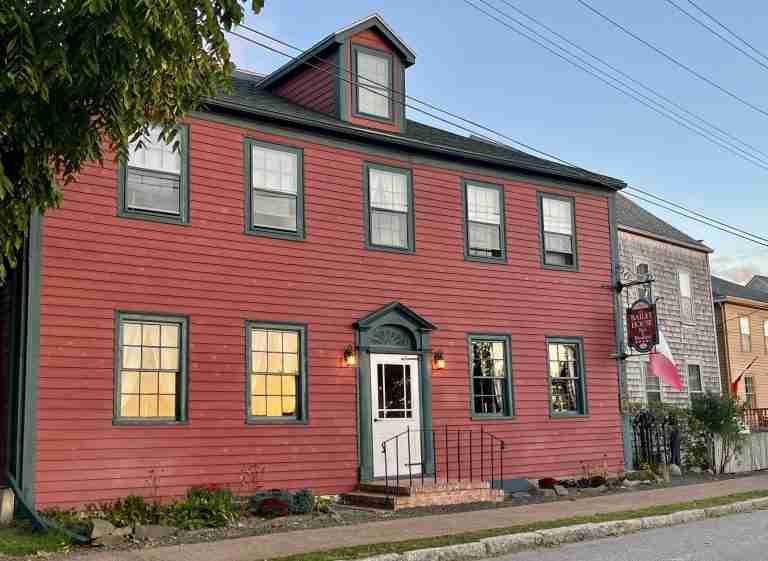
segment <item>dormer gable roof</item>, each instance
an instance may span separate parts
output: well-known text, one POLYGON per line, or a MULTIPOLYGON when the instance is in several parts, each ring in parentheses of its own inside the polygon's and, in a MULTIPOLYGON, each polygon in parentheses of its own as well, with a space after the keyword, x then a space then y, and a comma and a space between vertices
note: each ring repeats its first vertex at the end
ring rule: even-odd
POLYGON ((415 63, 415 53, 403 40, 384 20, 379 14, 372 14, 364 19, 336 31, 323 39, 290 61, 267 76, 259 83, 259 87, 268 89, 278 83, 285 77, 289 75, 295 70, 306 64, 311 62, 331 48, 344 44, 350 37, 366 30, 375 30, 383 36, 391 43, 402 60, 404 68, 415 63))

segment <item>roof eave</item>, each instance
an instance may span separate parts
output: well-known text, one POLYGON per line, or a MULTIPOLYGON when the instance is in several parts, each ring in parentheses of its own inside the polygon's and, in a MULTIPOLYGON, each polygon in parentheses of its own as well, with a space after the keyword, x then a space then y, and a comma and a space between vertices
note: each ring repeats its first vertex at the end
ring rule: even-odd
POLYGON ((340 43, 335 33, 326 37, 302 53, 274 71, 262 79, 258 84, 259 88, 267 89, 304 64, 310 59, 324 51, 332 45, 340 43))
POLYGON ((715 250, 703 244, 694 244, 678 240, 650 232, 646 230, 633 227, 618 223, 618 229, 642 236, 685 248, 709 254, 714 253, 715 250))
POLYGON ((283 113, 256 109, 245 105, 213 98, 206 98, 203 103, 209 106, 217 106, 224 109, 252 116, 264 117, 296 125, 315 128, 327 131, 332 131, 344 135, 430 151, 437 153, 473 160, 513 169, 520 170, 537 175, 580 183, 613 191, 618 191, 628 186, 623 181, 606 176, 604 181, 600 178, 587 177, 581 174, 556 173, 549 169, 545 169, 519 162, 511 162, 510 160, 457 149, 406 138, 382 132, 348 125, 338 125, 310 119, 306 117, 295 117, 283 113))

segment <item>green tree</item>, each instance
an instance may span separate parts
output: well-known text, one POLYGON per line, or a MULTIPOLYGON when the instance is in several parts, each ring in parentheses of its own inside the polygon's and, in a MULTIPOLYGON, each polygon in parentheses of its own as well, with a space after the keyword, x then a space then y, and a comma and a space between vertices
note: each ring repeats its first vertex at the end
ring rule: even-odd
POLYGON ((740 449, 745 439, 743 432, 743 419, 744 407, 735 399, 728 395, 722 396, 710 393, 692 398, 690 428, 693 433, 698 435, 698 440, 703 443, 708 453, 708 464, 716 473, 723 473, 729 463, 740 449))
MULTIPOLYGON (((225 32, 242 21, 245 12, 239 0, 1 0, 0 5, 0 285, 4 280, 7 264, 13 266, 32 212, 58 206, 62 199, 61 187, 73 181, 87 161, 102 161, 106 151, 112 151, 124 158, 131 140, 147 134, 150 123, 162 124, 165 140, 173 140, 175 122, 198 106, 202 99, 226 88, 232 68, 225 32)), ((252 0, 252 9, 258 14, 264 0, 252 0)))

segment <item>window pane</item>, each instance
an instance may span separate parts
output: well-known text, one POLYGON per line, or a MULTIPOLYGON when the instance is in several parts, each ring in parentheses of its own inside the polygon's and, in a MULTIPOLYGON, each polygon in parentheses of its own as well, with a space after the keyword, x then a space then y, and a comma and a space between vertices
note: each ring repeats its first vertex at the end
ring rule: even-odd
POLYGON ((267 351, 267 331, 259 329, 253 329, 251 332, 251 349, 254 351, 267 351))
POLYGON ((702 392, 702 385, 700 367, 697 365, 688 365, 689 383, 689 392, 695 393, 702 392))
POLYGON ((371 239, 373 244, 383 246, 408 248, 408 240, 407 214, 373 210, 371 213, 371 239))
POLYGON ((142 345, 147 346, 151 346, 156 347, 160 346, 160 325, 154 324, 143 324, 142 329, 142 345))
POLYGON ((283 351, 285 352, 294 353, 298 352, 298 332, 283 332, 283 351))
POLYGON ((556 252, 570 254, 572 251, 572 237, 568 235, 545 233, 544 237, 545 241, 545 247, 548 252, 556 252))
POLYGON ((748 317, 740 317, 739 320, 740 326, 740 330, 741 334, 748 335, 750 334, 750 322, 748 317))
POLYGON ((123 395, 121 398, 121 416, 126 417, 139 417, 139 395, 123 395))
POLYGON ((390 118, 390 94, 389 90, 391 86, 390 79, 390 58, 377 56, 358 51, 356 54, 357 58, 357 71, 359 83, 362 87, 358 86, 358 111, 386 118, 390 118))
POLYGON ((266 395, 266 376, 262 375, 256 375, 251 377, 251 385, 252 383, 251 391, 253 395, 266 395))
POLYGON ((253 352, 252 355, 252 371, 258 373, 267 371, 267 352, 253 352))
POLYGON ((160 368, 160 351, 158 348, 142 347, 142 354, 141 369, 150 369, 154 370, 160 368))
POLYGON ((254 191, 252 199, 253 209, 253 225, 264 227, 295 231, 297 227, 297 201, 295 196, 290 196, 272 195, 254 191))
POLYGON ((165 370, 172 370, 178 369, 178 362, 179 358, 178 354, 178 350, 174 349, 162 349, 161 354, 161 368, 165 370))
POLYGON ((152 395, 148 396, 142 395, 140 401, 140 417, 158 417, 158 399, 157 395, 152 395))
POLYGON ((141 372, 140 392, 143 394, 158 394, 158 373, 154 372, 141 372))
POLYGON ((139 372, 127 372, 122 372, 121 386, 121 390, 123 394, 139 394, 139 372))
POLYGON ((554 412, 579 412, 578 402, 579 404, 578 392, 578 380, 555 378, 551 380, 552 388, 552 408, 554 412))
POLYGON ((130 166, 137 167, 170 173, 180 173, 181 160, 179 152, 173 149, 173 144, 179 140, 178 133, 171 143, 166 143, 158 138, 163 129, 158 126, 150 127, 148 138, 140 138, 130 144, 128 156, 128 162, 130 166))
POLYGON ((161 417, 173 417, 176 415, 175 404, 175 396, 160 396, 158 400, 158 415, 161 417))
POLYGON ((369 167, 370 207, 400 212, 407 212, 409 208, 408 195, 408 179, 406 174, 386 171, 369 167))
POLYGON ((471 221, 468 225, 469 233, 469 254, 474 256, 489 257, 502 257, 501 244, 501 236, 500 227, 486 224, 473 223, 471 221))
POLYGON ((123 323, 122 342, 123 345, 132 345, 137 346, 141 345, 141 324, 125 323, 124 325, 123 323))
POLYGON ((172 348, 179 348, 179 329, 178 325, 163 325, 161 335, 161 343, 163 347, 172 348))
POLYGON ((129 167, 127 173, 125 191, 125 204, 128 209, 144 210, 175 215, 180 214, 180 190, 181 180, 180 176, 170 176, 150 171, 136 169, 129 167))
POLYGON ((122 367, 128 369, 137 369, 141 368, 141 347, 123 347, 122 354, 123 359, 122 363, 122 367))
POLYGON ((252 188, 259 190, 274 191, 289 194, 296 195, 298 184, 298 155, 292 152, 271 149, 253 145, 252 150, 252 188))
POLYGON ((679 271, 678 275, 680 292, 681 297, 687 298, 691 298, 691 293, 690 274, 686 271, 679 271))
POLYGON ((501 222, 501 214, 500 191, 494 188, 486 188, 473 185, 467 185, 467 195, 468 219, 473 222, 480 222, 488 224, 499 225, 501 222))
POLYGON ((159 376, 159 390, 158 390, 160 394, 171 395, 176 393, 176 375, 172 373, 160 373, 159 376))
POLYGON ((543 215, 543 224, 545 232, 561 234, 569 236, 573 234, 572 223, 572 201, 543 197, 542 201, 543 215))

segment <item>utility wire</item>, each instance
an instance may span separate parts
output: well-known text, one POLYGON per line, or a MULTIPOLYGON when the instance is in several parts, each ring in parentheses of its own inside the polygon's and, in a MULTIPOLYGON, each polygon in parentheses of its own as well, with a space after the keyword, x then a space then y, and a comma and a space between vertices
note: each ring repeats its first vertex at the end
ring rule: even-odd
MULTIPOLYGON (((659 201, 655 201, 633 193, 626 194, 690 219, 762 246, 768 247, 768 243, 759 240, 767 239, 737 228, 686 208, 656 195, 645 192, 659 201), (666 205, 672 205, 689 212, 684 212, 666 205), (692 212, 698 215, 699 217, 687 213, 692 212)), ((575 170, 581 171, 592 176, 595 175, 580 167, 538 149, 529 146, 490 128, 480 125, 483 129, 503 138, 507 138, 516 143, 557 160, 575 170)), ((231 30, 229 33, 256 45, 294 60, 299 58, 231 30)), ((478 132, 418 108, 405 104, 403 105, 473 134, 478 132)), ((350 80, 339 74, 335 75, 346 82, 366 89, 382 95, 386 95, 371 89, 359 83, 355 84, 350 80)), ((306 61, 304 62, 309 66, 326 72, 330 70, 306 61)), ((484 135, 479 135, 485 139, 496 144, 496 141, 484 135)), ((280 43, 295 49, 302 50, 281 41, 280 43)), ((271 111, 276 114, 288 116, 278 111, 271 111)), ((628 185, 629 190, 640 190, 628 185)), ((474 122, 460 117, 459 118, 467 122, 474 122)), ((438 106, 432 106, 437 110, 442 111, 438 106)), ((258 34, 262 33, 254 30, 258 34)))
POLYGON ((552 34, 569 45, 590 57, 619 75, 649 92, 693 118, 703 123, 732 140, 748 148, 753 151, 768 157, 768 153, 741 139, 700 115, 690 110, 681 104, 623 71, 619 68, 573 41, 548 25, 513 4, 508 0, 499 0, 504 4, 514 11, 552 34))
POLYGON ((580 4, 599 17, 652 50, 680 68, 684 70, 735 100, 745 105, 768 118, 768 110, 765 109, 749 101, 692 68, 674 57, 652 43, 646 40, 628 28, 592 6, 585 0, 575 0, 580 4))
POLYGON ((463 0, 470 6, 509 29, 530 40, 561 59, 591 75, 614 89, 638 102, 657 113, 669 119, 697 135, 764 170, 768 171, 768 162, 750 153, 728 141, 714 135, 697 123, 667 107, 600 69, 583 58, 568 51, 556 43, 545 37, 519 20, 497 8, 485 0, 478 0, 492 9, 527 29, 580 62, 577 62, 554 50, 536 38, 529 35, 479 6, 471 0, 463 0), (618 82, 618 86, 609 79, 618 82))
POLYGON ((766 70, 768 70, 768 64, 758 58, 754 55, 732 41, 719 32, 706 22, 680 5, 674 0, 664 0, 669 4, 693 21, 720 39, 752 60, 766 70))
POLYGON ((764 53, 720 21, 720 20, 707 11, 692 0, 687 0, 689 4, 712 21, 721 28, 727 32, 737 40, 750 49, 759 56, 768 62, 768 56, 764 53))

